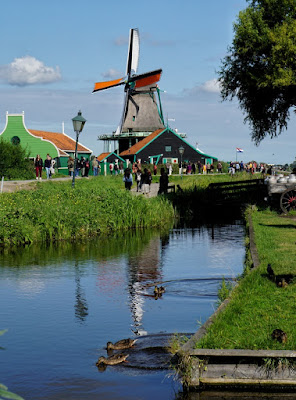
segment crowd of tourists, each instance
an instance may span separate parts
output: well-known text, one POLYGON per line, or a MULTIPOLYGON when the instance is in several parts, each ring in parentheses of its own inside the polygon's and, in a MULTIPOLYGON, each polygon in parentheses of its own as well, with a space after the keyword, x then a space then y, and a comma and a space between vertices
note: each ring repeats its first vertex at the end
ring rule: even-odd
MULTIPOLYGON (((90 169, 90 161, 86 158, 82 156, 81 156, 80 160, 78 157, 76 160, 76 164, 74 159, 70 156, 67 163, 69 176, 73 177, 74 173, 76 177, 80 176, 84 177, 88 177, 90 169)), ((97 160, 94 158, 92 162, 93 174, 94 176, 98 175, 99 168, 99 164, 97 160)))
POLYGON ((152 176, 151 171, 146 168, 142 169, 141 161, 139 159, 138 161, 132 164, 132 169, 128 168, 125 169, 123 180, 125 183, 125 188, 129 190, 130 190, 133 183, 133 179, 136 182, 137 192, 142 192, 144 196, 149 194, 151 190, 152 176))
POLYGON ((217 172, 222 172, 222 165, 219 161, 216 168, 213 163, 208 163, 204 164, 200 161, 196 162, 192 162, 190 161, 188 162, 180 162, 178 166, 179 168, 179 175, 184 174, 188 175, 197 174, 205 174, 214 173, 217 169, 217 172))
MULTIPOLYGON (((125 169, 124 174, 123 181, 127 190, 131 190, 134 181, 136 184, 136 191, 142 193, 147 196, 151 191, 152 175, 151 171, 147 168, 142 169, 141 161, 139 160, 132 164, 132 169, 128 168, 125 169)), ((169 180, 168 175, 169 175, 166 171, 164 167, 162 167, 160 173, 158 194, 167 193, 169 180)), ((157 166, 158 165, 154 164, 153 169, 153 174, 156 175, 157 173, 157 166)))
MULTIPOLYGON (((124 181, 129 185, 129 181, 125 173, 129 171, 137 186, 137 192, 149 193, 152 180, 152 173, 157 176, 158 168, 156 163, 153 164, 152 172, 147 168, 142 169, 141 161, 139 160, 131 165, 131 168, 125 169, 123 161, 116 160, 116 161, 108 163, 108 167, 110 175, 124 175, 124 181)), ((76 159, 76 164, 73 157, 70 156, 67 161, 68 173, 71 177, 75 176, 88 177, 90 170, 93 176, 97 176, 101 174, 101 164, 95 156, 90 159, 82 156, 76 159)), ((223 167, 220 161, 214 164, 212 163, 206 163, 186 161, 178 164, 179 172, 180 175, 185 174, 187 175, 200 174, 223 173, 223 167)), ((228 165, 228 173, 233 175, 239 172, 245 172, 253 174, 257 172, 264 174, 269 173, 270 166, 262 163, 257 163, 254 161, 246 163, 242 161, 231 161, 228 165)), ((46 170, 46 178, 50 179, 55 172, 55 166, 56 162, 48 153, 44 162, 38 153, 34 162, 37 180, 42 180, 42 170, 46 170)), ((166 163, 163 169, 166 176, 169 177, 173 172, 173 165, 170 163, 166 163)))
POLYGON ((246 172, 252 174, 256 173, 257 172, 264 174, 269 172, 270 167, 268 165, 261 163, 260 164, 254 161, 246 163, 243 163, 243 161, 237 162, 239 161, 233 162, 231 161, 229 164, 228 173, 234 175, 235 173, 242 172, 246 172))

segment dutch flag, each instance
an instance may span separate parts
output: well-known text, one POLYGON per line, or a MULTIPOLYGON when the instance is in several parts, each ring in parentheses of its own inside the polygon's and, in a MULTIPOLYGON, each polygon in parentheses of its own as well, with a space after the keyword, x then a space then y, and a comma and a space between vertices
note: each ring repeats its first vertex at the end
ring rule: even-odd
POLYGON ((240 148, 236 148, 236 151, 240 153, 242 153, 244 150, 240 148))

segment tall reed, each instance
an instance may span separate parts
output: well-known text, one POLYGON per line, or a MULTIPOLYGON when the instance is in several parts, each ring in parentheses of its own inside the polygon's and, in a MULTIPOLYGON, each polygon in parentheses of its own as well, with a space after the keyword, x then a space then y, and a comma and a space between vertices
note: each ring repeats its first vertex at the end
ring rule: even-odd
POLYGON ((69 239, 75 239, 110 233, 114 231, 148 227, 160 227, 172 220, 174 213, 173 207, 166 199, 160 198, 147 199, 140 196, 133 196, 130 192, 120 189, 118 182, 107 180, 77 181, 74 190, 68 182, 50 182, 39 185, 35 191, 24 191, 8 194, 2 194, 0 198, 0 244, 4 245, 32 243, 40 241, 45 242, 69 239))

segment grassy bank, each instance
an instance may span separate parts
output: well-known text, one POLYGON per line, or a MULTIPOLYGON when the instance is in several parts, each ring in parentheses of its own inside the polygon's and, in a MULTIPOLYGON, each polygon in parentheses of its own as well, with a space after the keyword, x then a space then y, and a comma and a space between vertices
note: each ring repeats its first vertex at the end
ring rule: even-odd
POLYGON ((105 234, 112 232, 136 228, 155 227, 161 227, 173 220, 174 214, 173 206, 165 199, 161 198, 146 199, 139 196, 135 196, 123 189, 122 179, 102 178, 87 180, 77 180, 74 190, 69 182, 46 182, 37 185, 36 190, 15 192, 10 194, 1 194, 0 199, 0 242, 2 246, 11 245, 28 244, 41 241, 45 242, 69 239, 76 239, 105 234))
POLYGON ((203 189, 207 188, 210 183, 238 181, 242 180, 257 179, 262 178, 262 175, 258 173, 254 174, 253 175, 245 172, 240 172, 232 176, 229 174, 212 174, 198 175, 199 174, 192 175, 183 175, 182 178, 178 175, 173 175, 169 177, 169 182, 173 184, 179 184, 183 190, 194 190, 195 187, 196 190, 203 189))
MULTIPOLYGON (((221 211, 212 207, 211 198, 207 189, 211 183, 227 182, 248 181, 254 179, 258 179, 262 178, 262 174, 254 174, 254 175, 244 172, 235 174, 233 177, 228 174, 217 174, 195 175, 185 175, 181 180, 181 176, 170 176, 170 184, 180 185, 183 190, 179 190, 176 186, 176 193, 170 193, 169 198, 172 202, 179 215, 185 220, 199 221, 206 217, 207 219, 212 216, 215 219, 217 213, 221 213, 221 211)), ((241 204, 245 199, 245 192, 242 192, 241 197, 241 204)), ((222 209, 224 215, 225 213, 231 209, 222 209)))
POLYGON ((277 287, 275 283, 268 279, 266 271, 267 264, 271 263, 276 275, 281 274, 296 274, 296 255, 295 234, 296 222, 295 218, 281 216, 274 212, 267 211, 253 211, 252 216, 255 234, 255 241, 257 246, 260 263, 259 267, 246 273, 238 286, 232 291, 231 300, 226 309, 217 316, 213 325, 209 327, 207 334, 196 344, 196 348, 247 349, 294 349, 296 339, 295 312, 296 282, 289 285, 285 288, 277 287), (287 334, 287 343, 279 343, 271 338, 271 334, 274 329, 283 329, 287 334))

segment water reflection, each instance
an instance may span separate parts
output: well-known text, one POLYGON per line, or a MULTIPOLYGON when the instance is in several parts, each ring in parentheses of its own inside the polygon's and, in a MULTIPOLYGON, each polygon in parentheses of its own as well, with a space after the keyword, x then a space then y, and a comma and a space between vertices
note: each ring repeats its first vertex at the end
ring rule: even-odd
POLYGON ((128 257, 128 273, 131 310, 134 322, 134 333, 137 335, 142 335, 147 334, 142 325, 142 320, 144 312, 143 308, 144 306, 144 298, 142 295, 141 291, 147 282, 156 282, 162 279, 161 274, 161 268, 160 264, 161 260, 160 245, 159 236, 151 239, 144 249, 139 250, 137 254, 128 257))
MULTIPOLYGON (((98 398, 145 399, 155 398, 174 399, 175 393, 170 380, 165 379, 167 372, 160 370, 168 367, 168 355, 164 350, 171 335, 176 332, 194 332, 214 311, 218 286, 222 276, 230 277, 241 272, 244 255, 244 228, 242 223, 231 225, 206 225, 190 229, 178 228, 164 232, 150 230, 125 232, 111 237, 98 238, 78 243, 63 243, 19 249, 10 254, 4 249, 0 254, 0 303, 6 305, 1 311, 1 328, 10 328, 1 343, 6 350, 1 352, 3 369, 0 368, 1 378, 9 388, 32 400, 71 398, 76 399, 98 398), (94 364, 100 355, 106 355, 106 342, 139 335, 137 347, 130 352, 129 363, 125 366, 111 367, 101 374, 94 364), (155 284, 164 285, 166 290, 162 297, 156 300, 153 291, 155 284), (24 369, 20 360, 20 354, 30 367, 24 369)), ((182 389, 177 383, 177 391, 182 389)))
POLYGON ((81 284, 81 272, 79 268, 79 264, 78 261, 75 261, 75 282, 76 286, 75 295, 76 299, 75 306, 75 315, 78 320, 82 322, 84 322, 88 313, 88 307, 84 291, 81 284))

